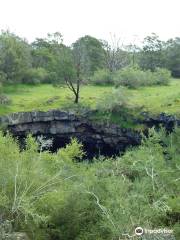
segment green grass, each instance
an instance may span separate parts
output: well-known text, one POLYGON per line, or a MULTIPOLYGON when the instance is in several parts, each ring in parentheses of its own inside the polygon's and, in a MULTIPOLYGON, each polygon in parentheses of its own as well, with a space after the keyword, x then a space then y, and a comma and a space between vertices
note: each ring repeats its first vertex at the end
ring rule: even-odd
MULTIPOLYGON (((4 86, 3 90, 7 96, 11 99, 11 104, 7 105, 0 105, 0 115, 8 114, 14 112, 26 111, 39 110, 46 110, 58 108, 64 108, 73 102, 74 98, 73 94, 66 86, 56 87, 49 84, 33 85, 18 84, 17 86, 11 85, 4 86)), ((174 80, 174 78, 169 86, 162 86, 146 87, 135 90, 127 90, 130 96, 129 103, 132 107, 140 107, 144 111, 149 111, 155 114, 162 112, 180 115, 180 80, 174 80)), ((101 99, 107 94, 111 92, 112 88, 111 86, 94 86, 89 85, 81 87, 81 96, 80 101, 82 105, 88 105, 92 108, 95 108, 97 103, 101 99)))
POLYGON ((131 101, 130 99, 130 104, 134 106, 138 106, 143 108, 143 111, 148 111, 154 114, 157 114, 163 112, 169 114, 173 114, 180 115, 180 80, 174 80, 174 78, 169 86, 161 86, 147 87, 141 88, 137 90, 128 90, 131 95, 132 93, 131 101))
MULTIPOLYGON (((64 108, 69 104, 73 103, 74 99, 73 93, 65 86, 55 87, 49 84, 33 85, 18 84, 17 86, 12 85, 8 85, 4 87, 3 91, 11 100, 11 105, 0 105, 0 115, 7 114, 13 112, 27 111, 38 110, 47 110, 57 108, 64 108)), ((81 96, 80 101, 82 104, 89 105, 93 108, 95 107, 97 102, 101 98, 107 93, 111 91, 112 87, 106 87, 86 86, 81 87, 81 96)))

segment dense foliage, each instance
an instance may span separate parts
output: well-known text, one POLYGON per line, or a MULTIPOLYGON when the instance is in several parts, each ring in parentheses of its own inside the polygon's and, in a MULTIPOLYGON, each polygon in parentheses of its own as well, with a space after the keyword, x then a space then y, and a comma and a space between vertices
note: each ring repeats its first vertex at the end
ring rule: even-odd
POLYGON ((63 42, 63 36, 58 32, 52 34, 48 34, 46 38, 37 38, 34 42, 30 44, 25 40, 8 31, 2 31, 0 35, 0 84, 4 84, 11 83, 15 84, 20 83, 36 84, 41 83, 65 84, 73 94, 75 103, 79 103, 81 85, 91 83, 100 85, 111 84, 115 81, 116 84, 135 88, 139 86, 147 86, 156 84, 167 85, 170 75, 166 69, 168 69, 174 77, 179 76, 180 56, 180 49, 179 38, 172 39, 165 42, 161 41, 157 35, 153 34, 145 38, 141 49, 137 46, 133 45, 128 46, 120 45, 115 36, 111 44, 87 35, 78 39, 70 46, 66 46, 63 42))
POLYGON ((31 66, 32 61, 31 57, 31 49, 29 44, 24 40, 13 34, 9 32, 2 32, 0 36, 0 81, 3 82, 7 82, 5 81, 17 83, 18 82, 22 82, 25 73, 31 66))
POLYGON ((161 41, 157 35, 153 33, 151 36, 147 36, 144 40, 143 44, 142 51, 140 54, 139 63, 142 68, 148 70, 149 68, 152 72, 153 71, 158 67, 163 67, 165 64, 165 58, 164 45, 165 43, 161 41))
POLYGON ((131 88, 136 88, 144 86, 161 85, 168 85, 170 81, 171 76, 170 73, 167 69, 157 68, 156 68, 154 72, 152 72, 149 70, 143 71, 138 68, 131 67, 127 67, 114 73, 114 75, 113 79, 116 86, 125 86, 131 88))
MULTIPOLYGON (((154 71, 157 68, 166 68, 170 70, 174 76, 178 76, 179 72, 180 56, 180 49, 179 38, 171 39, 166 42, 161 41, 157 35, 153 34, 145 38, 141 49, 136 46, 130 47, 121 45, 115 38, 111 44, 97 39, 88 35, 80 38, 69 47, 64 45, 62 35, 58 32, 52 34, 48 34, 47 38, 41 39, 37 38, 34 42, 30 44, 23 39, 8 31, 2 31, 0 35, 0 82, 29 82, 32 76, 32 82, 36 81, 45 82, 43 81, 54 82, 62 80, 62 61, 68 65, 70 61, 67 61, 67 52, 63 53, 65 49, 69 49, 71 61, 77 60, 75 62, 81 70, 82 76, 86 81, 99 69, 108 69, 108 71, 113 72, 128 66, 138 65, 143 69, 154 71)), ((66 72, 72 71, 70 67, 69 67, 66 72)))
POLYGON ((167 46, 166 50, 167 56, 166 54, 167 64, 167 68, 171 70, 173 76, 176 77, 180 77, 180 38, 174 38, 176 39, 172 39, 167 42, 167 46))
POLYGON ((113 74, 107 69, 98 69, 98 70, 94 72, 94 74, 91 78, 91 83, 98 85, 104 85, 113 84, 113 74))
MULTIPOLYGON (((26 148, 20 152, 18 145, 11 136, 0 136, 0 203, 1 221, 9 221, 15 231, 26 231, 31 237, 31 239, 63 239, 67 240, 74 239, 98 239, 128 239, 128 236, 134 235, 134 230, 137 225, 151 229, 160 227, 173 228, 178 240, 179 200, 179 162, 180 153, 178 144, 180 141, 180 129, 176 128, 174 132, 167 134, 163 129, 158 133, 151 129, 148 138, 143 137, 142 145, 134 149, 127 151, 124 156, 113 159, 105 159, 101 157, 94 159, 92 163, 88 163, 88 161, 78 162, 85 157, 82 149, 82 145, 75 140, 55 154, 47 152, 38 152, 38 145, 30 135, 26 142, 26 148)), ((44 141, 40 141, 42 145, 44 141)))

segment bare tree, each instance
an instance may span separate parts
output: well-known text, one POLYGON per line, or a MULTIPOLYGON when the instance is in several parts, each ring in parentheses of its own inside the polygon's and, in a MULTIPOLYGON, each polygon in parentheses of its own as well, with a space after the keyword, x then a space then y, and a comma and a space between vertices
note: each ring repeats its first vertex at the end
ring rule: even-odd
POLYGON ((111 33, 111 44, 107 43, 109 42, 104 42, 105 53, 105 57, 106 67, 112 72, 113 72, 122 68, 129 64, 129 60, 127 51, 126 51, 123 43, 121 39, 116 37, 116 35, 112 35, 111 33))
POLYGON ((127 51, 128 51, 131 57, 131 63, 133 67, 136 65, 137 61, 136 57, 138 52, 140 51, 140 49, 137 44, 137 42, 141 42, 140 41, 137 35, 134 35, 133 38, 132 44, 131 42, 130 44, 126 46, 127 51))

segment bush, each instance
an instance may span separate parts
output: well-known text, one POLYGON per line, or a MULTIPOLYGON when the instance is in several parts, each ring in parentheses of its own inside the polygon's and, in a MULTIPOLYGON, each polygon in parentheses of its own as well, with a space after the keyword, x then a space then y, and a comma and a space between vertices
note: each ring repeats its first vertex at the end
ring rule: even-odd
POLYGON ((22 222, 27 221, 31 221, 38 223, 45 221, 47 217, 43 214, 38 214, 34 203, 39 199, 52 191, 54 191, 61 181, 66 178, 67 171, 62 172, 60 171, 76 159, 81 157, 83 153, 81 149, 82 147, 76 140, 72 140, 70 144, 65 149, 60 151, 52 159, 53 155, 47 152, 39 152, 38 144, 30 135, 26 140, 26 150, 20 152, 17 142, 9 135, 4 136, 0 132, 0 187, 0 211, 4 220, 13 221, 16 226, 22 222), (7 143, 11 151, 8 152, 7 143))
POLYGON ((157 68, 154 73, 149 70, 145 71, 143 71, 138 68, 128 67, 126 68, 125 68, 116 72, 115 73, 113 78, 115 86, 125 86, 131 88, 137 88, 143 86, 162 85, 166 85, 169 83, 170 79, 170 72, 166 69, 157 68))
MULTIPOLYGON (((7 105, 11 103, 11 99, 7 96, 3 94, 1 94, 1 92, 0 92, 0 105, 7 105)), ((1 90, 0 90, 1 91, 1 90)))
POLYGON ((128 151, 121 157, 117 156, 116 159, 104 159, 101 161, 96 160, 92 163, 84 162, 78 163, 76 160, 78 156, 83 157, 82 146, 75 139, 65 148, 60 150, 56 153, 52 154, 48 152, 39 152, 38 147, 33 138, 29 136, 26 142, 26 150, 19 151, 18 145, 12 137, 0 135, 0 205, 1 221, 5 223, 12 223, 12 228, 5 230, 0 228, 0 239, 3 239, 1 235, 8 231, 12 232, 17 231, 30 232, 33 236, 29 239, 40 240, 58 239, 65 240, 70 240, 74 239, 85 240, 95 239, 99 240, 116 239, 126 240, 128 235, 133 236, 135 227, 140 226, 148 229, 167 228, 174 229, 178 240, 179 230, 178 226, 179 212, 179 162, 180 152, 179 148, 180 132, 180 128, 175 128, 174 132, 168 134, 163 130, 156 132, 153 128, 149 132, 147 137, 143 136, 142 145, 128 151))
POLYGON ((3 94, 3 83, 7 82, 6 81, 6 75, 2 72, 0 72, 0 105, 7 105, 11 103, 11 100, 7 95, 3 94))
POLYGON ((0 96, 3 92, 3 86, 1 82, 0 83, 0 96))
POLYGON ((7 80, 7 76, 4 72, 0 71, 0 84, 5 83, 7 80))
POLYGON ((43 68, 31 68, 27 70, 24 75, 23 80, 24 83, 29 83, 36 84, 46 82, 47 77, 48 79, 48 74, 46 70, 43 68))
MULTIPOLYGON (((139 69, 138 68, 128 67, 126 68, 125 68, 116 72, 115 73, 113 78, 115 86, 125 86, 131 88, 137 88, 143 85, 144 85, 145 81, 145 73, 139 69)), ((149 75, 148 76, 148 81, 149 79, 149 75)), ((149 74, 149 72, 147 73, 149 74)))
POLYGON ((112 84, 113 82, 112 74, 109 70, 105 69, 100 69, 96 71, 95 71, 94 75, 91 78, 91 82, 97 85, 103 85, 112 84))
POLYGON ((170 71, 166 69, 161 68, 157 68, 153 74, 155 79, 155 84, 160 85, 168 85, 170 81, 171 75, 170 71))
POLYGON ((100 103, 97 106, 98 109, 103 112, 107 112, 110 113, 115 112, 119 112, 120 109, 125 107, 127 106, 128 98, 127 92, 125 88, 124 87, 120 87, 116 89, 113 89, 111 93, 107 95, 106 95, 104 99, 101 99, 100 103))
POLYGON ((55 86, 59 85, 58 84, 62 85, 62 82, 64 85, 64 81, 61 79, 60 78, 58 75, 58 73, 54 72, 49 72, 48 75, 48 77, 47 77, 45 82, 47 83, 51 83, 55 86))

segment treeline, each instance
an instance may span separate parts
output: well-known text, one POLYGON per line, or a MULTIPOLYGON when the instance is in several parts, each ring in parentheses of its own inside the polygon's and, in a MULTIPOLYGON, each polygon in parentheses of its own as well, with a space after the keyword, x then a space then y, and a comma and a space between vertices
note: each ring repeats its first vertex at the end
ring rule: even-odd
POLYGON ((166 42, 160 40, 158 36, 154 34, 145 38, 141 48, 134 45, 124 46, 115 39, 112 43, 108 43, 90 36, 81 37, 69 47, 64 45, 62 36, 60 33, 48 34, 47 38, 38 38, 30 44, 25 40, 8 31, 2 31, 0 35, 0 76, 1 82, 54 82, 62 80, 63 72, 69 72, 69 74, 73 74, 72 64, 75 60, 85 80, 86 80, 93 75, 96 70, 105 68, 111 72, 113 72, 128 66, 139 65, 141 69, 154 71, 157 68, 165 68, 169 69, 174 77, 180 77, 180 38, 171 39, 166 42))
POLYGON ((170 71, 173 77, 180 77, 180 38, 171 39, 165 42, 160 40, 156 34, 152 34, 144 39, 142 47, 134 45, 125 46, 119 43, 118 39, 114 38, 111 43, 97 39, 88 35, 80 38, 70 46, 66 46, 63 42, 63 38, 61 33, 57 32, 53 34, 48 34, 46 38, 37 38, 34 42, 30 43, 11 32, 7 31, 2 31, 0 35, 0 83, 51 83, 55 84, 60 83, 66 83, 75 96, 75 102, 78 102, 79 94, 80 84, 91 82, 97 84, 104 84, 109 83, 117 85, 123 85, 133 87, 156 84, 162 83, 165 84, 168 82, 169 74, 167 71, 162 71, 162 69, 166 69, 170 71), (152 76, 151 72, 158 72, 152 76), (121 72, 125 67, 125 71, 121 72), (161 81, 158 80, 162 77, 161 81))
POLYGON ((99 68, 104 68, 104 61, 105 51, 102 42, 92 37, 88 36, 79 39, 69 47, 64 45, 62 36, 60 33, 48 34, 47 38, 41 39, 37 38, 34 42, 30 44, 25 40, 7 31, 0 34, 0 76, 1 82, 18 83, 29 83, 50 82, 54 83, 64 81, 64 79, 73 78, 77 69, 85 78, 91 75, 99 68))

